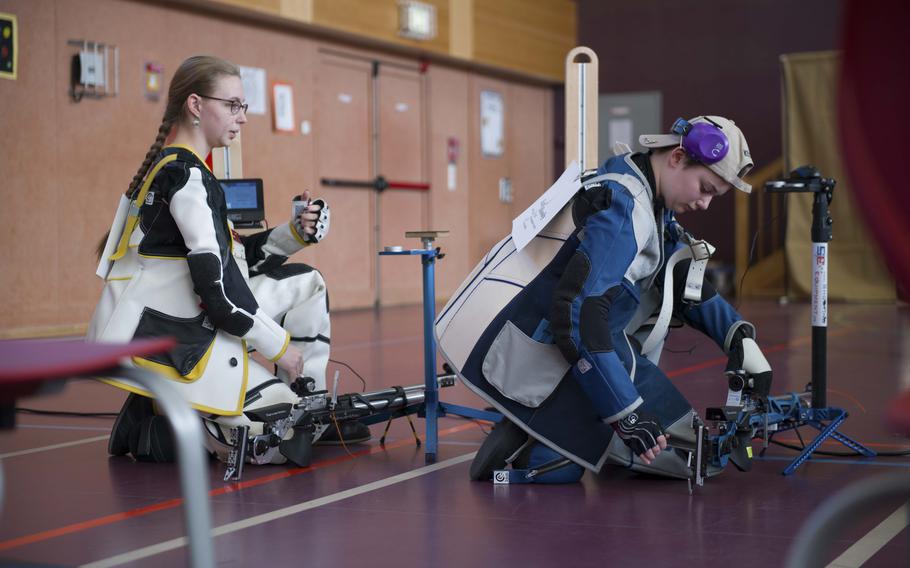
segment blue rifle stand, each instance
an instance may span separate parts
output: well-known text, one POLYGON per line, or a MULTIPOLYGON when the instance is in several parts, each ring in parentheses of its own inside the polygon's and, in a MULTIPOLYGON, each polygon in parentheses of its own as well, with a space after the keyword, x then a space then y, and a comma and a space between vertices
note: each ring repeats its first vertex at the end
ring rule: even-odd
POLYGON ((378 253, 380 256, 393 255, 420 255, 422 264, 423 290, 423 314, 425 397, 424 403, 412 411, 425 418, 425 462, 429 464, 436 461, 438 442, 438 418, 450 414, 467 418, 498 422, 502 417, 501 413, 479 410, 474 408, 448 403, 444 403, 439 400, 436 369, 436 353, 437 347, 434 330, 435 316, 435 262, 443 256, 438 248, 434 246, 434 241, 439 237, 448 235, 448 231, 409 231, 404 235, 408 238, 420 238, 423 246, 421 249, 404 249, 400 247, 387 247, 378 253))
POLYGON ((770 193, 813 193, 812 224, 811 228, 813 269, 812 307, 812 380, 811 384, 812 392, 811 408, 800 408, 798 423, 780 430, 797 428, 808 424, 821 432, 784 470, 783 475, 790 475, 811 456, 826 439, 831 438, 866 457, 876 457, 875 452, 839 432, 839 428, 848 416, 848 412, 840 408, 827 406, 826 395, 826 341, 828 301, 827 288, 828 243, 832 238, 832 219, 828 210, 837 180, 830 178, 823 178, 818 170, 811 166, 802 166, 792 171, 789 178, 765 183, 765 189, 770 193))
POLYGON ((825 407, 823 408, 813 408, 805 409, 804 414, 801 418, 802 422, 819 430, 820 434, 808 444, 805 448, 783 471, 783 475, 790 475, 801 465, 810 458, 812 453, 828 438, 832 438, 853 450, 867 457, 875 457, 876 453, 862 444, 839 432, 838 428, 848 418, 848 411, 835 407, 825 407))

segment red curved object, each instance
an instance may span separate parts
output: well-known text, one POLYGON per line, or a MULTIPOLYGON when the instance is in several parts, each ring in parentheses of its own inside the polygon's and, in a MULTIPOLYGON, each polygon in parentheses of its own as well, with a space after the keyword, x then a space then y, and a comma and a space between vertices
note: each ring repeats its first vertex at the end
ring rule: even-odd
POLYGON ((103 371, 117 366, 122 358, 133 356, 143 356, 165 352, 177 344, 173 338, 140 339, 125 344, 99 343, 92 343, 81 340, 22 340, 0 341, 0 389, 4 389, 13 384, 70 377, 103 371))
POLYGON ((886 424, 891 428, 893 432, 910 437, 910 391, 906 391, 888 405, 886 413, 886 424))
MULTIPOLYGON (((840 134, 843 157, 857 197, 855 202, 897 283, 906 290, 910 290, 910 186, 906 171, 910 134, 910 75, 905 64, 908 45, 905 18, 897 15, 903 12, 903 3, 888 2, 872 5, 854 0, 848 0, 845 5, 842 62, 839 90, 840 134)), ((895 432, 910 436, 910 390, 891 402, 886 410, 886 422, 895 432)))
POLYGON ((910 134, 910 75, 907 71, 908 34, 905 28, 906 19, 897 15, 906 11, 902 3, 888 2, 872 5, 854 0, 845 3, 843 38, 843 50, 838 102, 840 118, 839 125, 843 157, 856 195, 856 204, 870 232, 882 251, 884 259, 899 285, 910 291, 910 181, 906 172, 910 134))

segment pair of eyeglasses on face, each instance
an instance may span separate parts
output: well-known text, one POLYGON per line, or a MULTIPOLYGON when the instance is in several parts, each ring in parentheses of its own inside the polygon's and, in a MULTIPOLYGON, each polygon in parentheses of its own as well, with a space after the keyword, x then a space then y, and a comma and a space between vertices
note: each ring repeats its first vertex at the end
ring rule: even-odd
POLYGON ((203 95, 198 95, 202 98, 219 101, 226 103, 230 105, 230 113, 234 115, 238 114, 242 109, 246 113, 248 109, 249 105, 245 103, 242 103, 236 100, 225 99, 203 95))

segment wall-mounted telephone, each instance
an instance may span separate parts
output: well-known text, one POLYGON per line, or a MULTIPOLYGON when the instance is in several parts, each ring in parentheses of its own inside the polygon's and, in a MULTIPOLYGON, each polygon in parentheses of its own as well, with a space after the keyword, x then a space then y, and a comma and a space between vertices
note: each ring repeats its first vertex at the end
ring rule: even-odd
POLYGON ((68 44, 79 46, 81 50, 71 58, 71 69, 70 94, 74 101, 78 102, 85 96, 96 98, 117 95, 119 90, 119 51, 117 47, 101 43, 82 40, 70 40, 68 44), (113 54, 113 65, 109 64, 113 54), (113 85, 110 79, 113 74, 113 85))

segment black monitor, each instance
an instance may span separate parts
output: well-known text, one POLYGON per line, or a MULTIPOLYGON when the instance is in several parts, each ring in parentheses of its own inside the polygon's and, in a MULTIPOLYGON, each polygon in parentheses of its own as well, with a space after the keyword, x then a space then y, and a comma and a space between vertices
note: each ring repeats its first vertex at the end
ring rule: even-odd
POLYGON ((261 227, 264 216, 263 184, 261 179, 228 179, 220 181, 225 194, 227 209, 227 216, 237 228, 252 227, 261 227))

